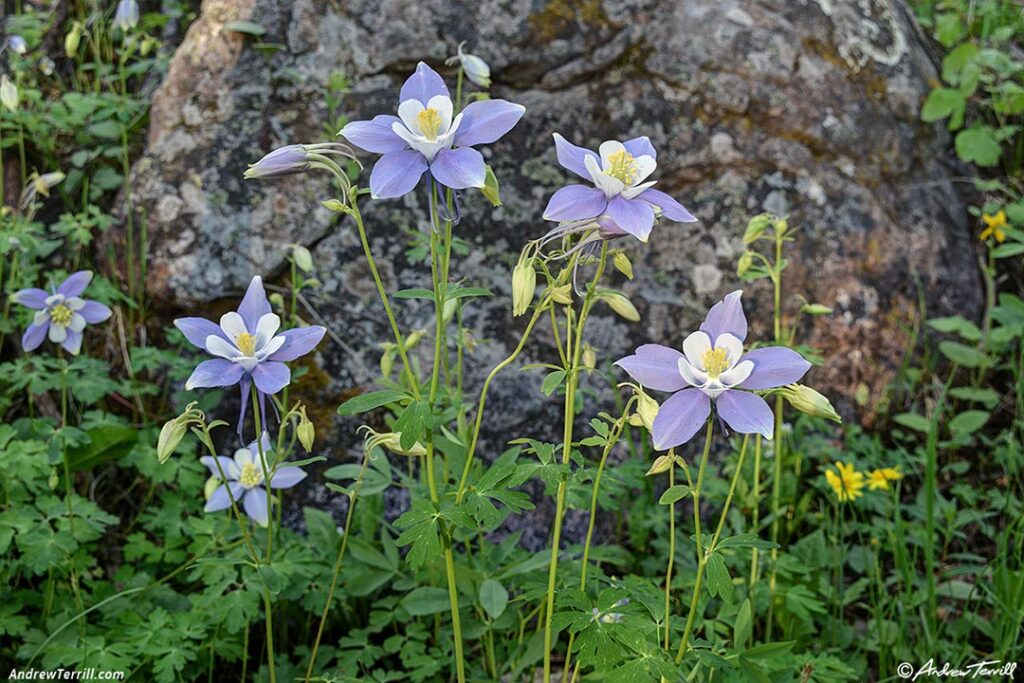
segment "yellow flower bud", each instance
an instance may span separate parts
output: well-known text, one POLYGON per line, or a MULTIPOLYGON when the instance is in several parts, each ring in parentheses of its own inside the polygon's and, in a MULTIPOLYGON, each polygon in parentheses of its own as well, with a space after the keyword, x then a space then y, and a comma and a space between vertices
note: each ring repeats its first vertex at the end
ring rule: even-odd
POLYGON ((737 265, 737 275, 741 277, 749 270, 753 263, 753 252, 747 250, 740 258, 737 265))
POLYGON ((66 56, 69 58, 73 58, 76 56, 78 48, 80 44, 82 27, 81 23, 75 22, 65 38, 64 44, 66 56))
POLYGON ((221 484, 221 480, 216 476, 210 476, 204 484, 204 499, 208 501, 213 494, 221 484))
POLYGON ((174 452, 186 434, 188 429, 188 422, 179 417, 171 420, 165 423, 162 428, 158 438, 157 451, 158 460, 162 464, 166 462, 174 452))
POLYGON ((301 409, 299 422, 296 428, 296 433, 300 442, 307 453, 312 449, 315 437, 315 425, 308 419, 304 405, 301 409))
POLYGON ((598 298, 605 302, 617 314, 628 321, 637 322, 640 320, 640 315, 635 307, 623 293, 613 290, 600 290, 598 293, 598 298))
POLYGON ((572 289, 571 284, 566 284, 561 286, 552 288, 549 289, 551 300, 558 304, 567 305, 572 304, 572 289))
POLYGON ((636 393, 638 400, 636 413, 641 423, 649 432, 653 430, 653 422, 660 408, 656 400, 644 393, 638 390, 636 393))
POLYGON ((673 466, 673 459, 667 455, 660 455, 654 462, 646 474, 646 476, 651 476, 663 473, 669 471, 673 466))
POLYGON ((596 366, 596 354, 593 348, 589 343, 585 343, 582 354, 582 359, 584 367, 589 370, 593 370, 596 366))
POLYGON ((533 265, 532 258, 518 262, 513 271, 512 282, 513 316, 520 316, 528 310, 533 301, 536 285, 536 272, 533 265))
POLYGON ((613 262, 615 268, 631 280, 633 279, 633 272, 631 263, 627 255, 622 250, 618 250, 614 253, 613 262))
POLYGON ((19 94, 17 86, 10 79, 5 73, 0 80, 0 100, 5 108, 12 112, 16 111, 19 106, 19 94))
POLYGON ((812 388, 799 384, 792 384, 781 388, 780 392, 794 408, 809 415, 841 423, 842 420, 827 398, 812 388))

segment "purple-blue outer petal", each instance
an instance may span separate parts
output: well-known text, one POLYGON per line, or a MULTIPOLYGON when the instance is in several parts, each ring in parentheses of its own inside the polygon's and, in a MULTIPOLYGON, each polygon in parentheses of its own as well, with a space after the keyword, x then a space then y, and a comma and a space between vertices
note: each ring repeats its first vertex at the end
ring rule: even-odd
POLYGON ((204 512, 214 512, 226 509, 231 506, 231 499, 228 495, 227 486, 231 487, 231 493, 237 503, 244 490, 240 483, 236 482, 229 482, 228 486, 223 484, 214 491, 204 508, 204 512))
POLYGON ((587 219, 596 217, 605 211, 608 202, 603 192, 597 188, 576 184, 561 188, 551 197, 543 215, 544 219, 555 221, 566 221, 587 219))
POLYGON ((482 154, 477 150, 467 147, 455 149, 445 149, 438 152, 430 166, 430 173, 438 182, 447 187, 454 189, 481 188, 485 183, 486 167, 482 154))
POLYGON ((574 145, 557 133, 553 134, 556 147, 557 158, 560 165, 587 181, 594 182, 583 161, 588 155, 594 157, 600 165, 599 155, 588 149, 574 145))
MULTIPOLYGON (((215 460, 212 456, 202 456, 199 461, 208 468, 212 476, 220 478, 221 474, 218 470, 215 460)), ((230 466, 234 464, 232 459, 224 456, 217 456, 217 460, 219 461, 225 477, 229 477, 230 466)))
POLYGON ((378 199, 396 198, 406 194, 416 187, 428 166, 425 158, 418 152, 411 150, 402 150, 387 153, 380 157, 372 170, 370 178, 370 187, 373 198, 378 199))
POLYGON ((416 71, 405 82, 400 91, 400 103, 414 98, 419 101, 426 107, 431 97, 438 95, 450 96, 448 89, 440 75, 425 63, 419 61, 416 71))
POLYGON ((251 281, 237 311, 242 318, 250 334, 255 334, 258 321, 264 315, 272 311, 260 276, 254 276, 251 281))
POLYGON ((711 307, 705 320, 700 326, 700 330, 707 333, 713 344, 720 334, 730 333, 737 337, 740 341, 744 340, 747 334, 747 322, 743 311, 741 302, 742 290, 736 290, 725 297, 711 307))
POLYGON ((18 291, 11 296, 11 301, 31 309, 40 310, 46 308, 46 300, 50 295, 44 290, 36 288, 29 288, 18 291))
POLYGON ((245 493, 243 501, 243 506, 247 515, 261 526, 264 527, 268 525, 268 502, 266 492, 264 488, 257 487, 250 489, 245 493))
POLYGON ((65 338, 60 344, 69 354, 76 356, 78 355, 81 349, 83 338, 82 332, 76 332, 69 329, 65 338))
POLYGON ((174 322, 175 327, 182 333, 191 344, 201 349, 206 350, 206 338, 212 335, 227 340, 227 339, 220 326, 213 322, 199 317, 178 318, 174 322))
POLYGON ((85 270, 79 271, 72 274, 58 287, 57 292, 67 297, 74 297, 79 296, 85 291, 93 276, 92 271, 85 270))
POLYGON ((738 386, 747 389, 766 389, 778 387, 797 382, 803 377, 812 365, 795 351, 789 348, 776 346, 756 349, 744 355, 741 360, 750 360, 755 364, 751 373, 745 381, 738 386))
POLYGON ((232 386, 240 381, 244 373, 242 367, 226 359, 211 359, 200 363, 186 382, 186 389, 232 386))
POLYGON ((678 360, 684 357, 681 352, 666 346, 655 344, 646 344, 637 348, 634 354, 618 360, 615 364, 625 370, 629 376, 645 387, 660 391, 676 392, 688 386, 678 370, 678 360))
POLYGON ((493 143, 510 131, 518 122, 526 111, 524 106, 501 99, 476 101, 469 104, 462 111, 463 118, 454 138, 454 144, 460 147, 493 143))
POLYGON ((657 153, 647 136, 642 136, 625 141, 623 144, 628 153, 635 157, 646 155, 656 159, 657 153))
POLYGON ((761 434, 767 439, 772 439, 774 426, 774 414, 764 399, 753 393, 737 390, 728 390, 716 397, 716 405, 719 416, 728 426, 738 433, 749 434, 761 434))
POLYGON ((627 199, 620 194, 609 201, 606 214, 623 230, 643 242, 647 242, 654 223, 654 211, 650 204, 643 201, 627 199))
POLYGON ((343 127, 339 134, 347 139, 349 143, 368 152, 377 153, 385 153, 404 149, 409 145, 392 130, 392 124, 397 122, 403 125, 398 117, 391 115, 378 115, 369 121, 358 121, 350 122, 343 127))
POLYGON ((290 383, 290 372, 288 368, 284 363, 271 361, 264 361, 254 367, 251 373, 253 380, 261 393, 274 395, 290 383))
POLYGON ((673 221, 686 223, 698 221, 686 208, 668 194, 652 188, 641 193, 637 198, 647 202, 661 209, 663 216, 673 221))
POLYGON ((301 481, 308 475, 299 467, 285 466, 278 468, 271 478, 271 488, 276 489, 284 489, 293 487, 301 481))
POLYGON ((28 353, 39 347, 46 338, 50 324, 49 317, 45 322, 38 325, 30 325, 25 331, 21 341, 23 350, 28 353))
POLYGON ((688 388, 674 394, 662 404, 652 426, 652 436, 655 450, 664 450, 682 445, 691 439, 704 424, 710 413, 710 400, 701 390, 694 388, 688 388))
POLYGON ((82 308, 76 311, 85 318, 86 322, 90 324, 95 324, 103 322, 110 318, 112 314, 111 309, 105 305, 96 301, 91 300, 87 300, 82 308))
POLYGON ((323 326, 308 326, 310 327, 298 328, 284 331, 280 336, 285 336, 285 343, 278 351, 267 357, 267 361, 292 361, 310 352, 317 346, 324 336, 326 331, 323 326))

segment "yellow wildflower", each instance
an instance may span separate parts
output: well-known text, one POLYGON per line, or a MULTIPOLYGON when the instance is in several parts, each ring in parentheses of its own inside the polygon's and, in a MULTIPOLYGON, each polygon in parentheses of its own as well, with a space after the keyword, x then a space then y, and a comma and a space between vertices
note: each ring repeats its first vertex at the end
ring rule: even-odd
POLYGON ((1006 236, 1003 229, 1007 224, 1007 219, 1005 211, 1001 210, 994 215, 983 214, 982 218, 987 227, 983 230, 979 236, 980 240, 984 241, 993 236, 998 243, 1004 243, 1006 236))
POLYGON ((869 474, 868 487, 872 490, 888 490, 890 481, 899 481, 903 476, 898 468, 883 468, 872 470, 869 474))
POLYGON ((835 462, 835 467, 839 474, 830 469, 826 469, 825 476, 828 483, 834 490, 840 502, 850 502, 861 496, 864 485, 864 474, 855 470, 853 465, 848 465, 842 462, 835 462))

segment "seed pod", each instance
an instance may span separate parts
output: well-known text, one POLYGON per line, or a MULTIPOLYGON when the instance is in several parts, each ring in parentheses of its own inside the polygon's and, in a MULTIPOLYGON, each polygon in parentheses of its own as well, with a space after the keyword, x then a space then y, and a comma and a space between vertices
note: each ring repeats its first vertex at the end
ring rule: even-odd
POLYGON ((304 405, 301 410, 299 423, 296 428, 296 433, 299 440, 306 452, 309 453, 313 447, 315 436, 315 425, 308 419, 304 405))
POLYGON ((536 272, 533 265, 532 259, 522 260, 515 266, 512 276, 513 315, 517 317, 525 313, 533 302, 536 286, 536 272))

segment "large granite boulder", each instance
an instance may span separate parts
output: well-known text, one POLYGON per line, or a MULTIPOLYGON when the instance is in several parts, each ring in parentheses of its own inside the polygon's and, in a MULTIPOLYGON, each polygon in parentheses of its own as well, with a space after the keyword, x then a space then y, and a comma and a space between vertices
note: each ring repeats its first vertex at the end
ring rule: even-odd
MULTIPOLYGON (((734 269, 746 220, 764 210, 787 215, 799 231, 787 276, 787 312, 795 313, 797 292, 834 308, 834 314, 803 323, 802 336, 823 350, 827 362, 809 377, 847 408, 858 384, 878 393, 899 365, 922 286, 931 312, 976 313, 981 301, 966 210, 952 182, 947 138, 941 128, 919 122, 918 109, 936 75, 921 36, 901 0, 345 0, 205 0, 153 103, 147 151, 132 171, 132 200, 150 238, 149 293, 170 313, 238 296, 253 273, 272 281, 285 275, 285 245, 297 242, 311 247, 323 286, 309 302, 337 337, 322 346, 320 359, 333 379, 325 403, 369 381, 388 333, 353 227, 318 205, 331 194, 326 176, 292 177, 273 184, 242 180, 246 164, 285 142, 328 140, 327 84, 336 73, 352 84, 339 109, 354 120, 394 110, 399 86, 421 58, 440 69, 462 40, 493 67, 493 95, 525 104, 528 114, 511 134, 485 151, 501 180, 504 206, 494 210, 476 193, 466 194, 457 234, 472 245, 454 273, 499 295, 472 305, 468 320, 480 344, 468 362, 472 387, 514 343, 523 324, 510 316, 510 269, 523 242, 546 231, 541 212, 551 192, 570 179, 555 163, 552 131, 591 148, 606 139, 648 134, 659 151, 659 187, 676 195, 701 219, 697 224, 657 226, 648 246, 626 241, 638 277, 620 284, 644 316, 640 324, 627 323, 604 309, 593 320, 590 338, 601 354, 615 359, 646 339, 678 345, 713 300, 738 286, 734 269), (259 39, 226 27, 237 19, 260 23, 267 31, 259 39)), ((393 201, 366 202, 364 208, 374 248, 391 290, 429 283, 429 267, 406 256, 411 234, 429 229, 424 192, 393 201)), ((534 374, 509 372, 496 385, 491 435, 506 435, 544 410, 534 374)), ((745 298, 757 333, 770 330, 770 297, 761 282, 745 298)), ((427 306, 398 303, 405 327, 425 327, 432 312, 427 306)), ((552 352, 542 333, 523 361, 550 360, 552 352)))

